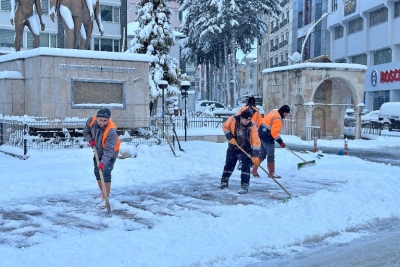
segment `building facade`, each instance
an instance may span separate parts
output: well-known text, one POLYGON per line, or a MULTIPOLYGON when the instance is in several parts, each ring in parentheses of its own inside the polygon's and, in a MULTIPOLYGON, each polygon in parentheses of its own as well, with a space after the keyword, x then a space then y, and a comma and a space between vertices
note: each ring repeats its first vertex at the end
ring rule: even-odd
MULTIPOLYGON (((127 7, 126 0, 100 0, 100 12, 104 29, 104 33, 102 37, 96 24, 93 28, 93 33, 90 42, 90 50, 100 51, 119 52, 126 50, 125 38, 127 25, 127 7)), ((49 15, 50 11, 50 0, 41 0, 43 14, 42 18, 45 25, 45 30, 40 32, 40 47, 64 48, 64 36, 61 24, 56 17, 54 22, 52 22, 49 15)), ((0 0, 0 54, 7 54, 14 51, 14 39, 15 31, 14 27, 10 22, 10 11, 11 9, 10 0, 0 0)), ((33 48, 33 36, 27 27, 25 27, 22 40, 21 51, 28 50, 33 48)))
POLYGON ((400 25, 400 1, 392 0, 376 0, 372 1, 350 0, 343 1, 335 0, 328 0, 328 6, 331 13, 327 18, 327 24, 330 34, 330 57, 333 62, 356 63, 365 65, 369 68, 365 74, 365 108, 369 110, 377 110, 385 102, 400 101, 400 35, 398 32, 400 25))
POLYGON ((262 94, 263 82, 262 76, 258 74, 264 69, 282 66, 286 66, 290 64, 289 57, 292 53, 293 33, 292 34, 293 14, 293 0, 281 0, 280 5, 283 9, 282 15, 278 18, 271 16, 261 15, 261 18, 264 19, 268 26, 266 36, 257 47, 257 82, 257 94, 262 94))

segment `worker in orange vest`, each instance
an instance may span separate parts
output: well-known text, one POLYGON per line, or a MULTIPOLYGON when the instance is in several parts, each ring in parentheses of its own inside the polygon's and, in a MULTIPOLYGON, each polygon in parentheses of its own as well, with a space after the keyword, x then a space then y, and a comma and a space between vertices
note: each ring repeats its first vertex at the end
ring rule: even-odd
POLYGON ((101 193, 99 196, 102 200, 100 207, 105 209, 105 197, 103 196, 102 185, 99 170, 100 168, 103 173, 107 198, 110 194, 111 184, 111 171, 112 171, 119 152, 120 144, 120 140, 117 132, 117 128, 113 121, 110 119, 111 115, 111 111, 106 108, 101 108, 95 116, 88 118, 83 131, 84 138, 88 142, 90 147, 96 147, 100 163, 98 165, 95 157, 93 157, 94 167, 94 173, 101 193))
POLYGON ((242 194, 247 194, 250 182, 250 165, 252 161, 255 164, 259 165, 259 161, 258 157, 261 143, 257 133, 256 125, 251 120, 253 114, 251 110, 245 110, 239 115, 229 117, 227 121, 223 125, 223 131, 229 143, 228 146, 224 168, 219 189, 226 189, 229 185, 229 179, 236 165, 239 156, 242 156, 243 165, 241 171, 241 190, 237 193, 242 194), (242 150, 242 149, 252 156, 251 160, 242 150))
MULTIPOLYGON (((253 112, 253 117, 252 115, 251 121, 256 125, 257 129, 261 124, 262 120, 262 116, 260 111, 259 110, 256 106, 255 102, 255 98, 251 96, 252 97, 249 97, 247 104, 243 107, 237 112, 237 115, 239 115, 245 110, 249 110, 253 112)), ((242 166, 242 161, 241 156, 239 156, 237 169, 240 170, 241 170, 242 166)))
MULTIPOLYGON (((262 143, 259 155, 260 163, 267 157, 267 167, 269 172, 268 176, 272 178, 281 178, 281 176, 275 174, 275 141, 283 148, 287 147, 280 136, 280 131, 282 127, 283 123, 283 119, 290 113, 290 108, 288 105, 284 105, 278 109, 274 109, 264 116, 263 120, 258 130, 259 137, 262 143)), ((257 171, 259 166, 255 164, 250 172, 256 177, 260 177, 257 171)))
POLYGON ((245 110, 249 109, 253 111, 253 115, 251 121, 255 123, 257 126, 257 128, 261 125, 262 121, 262 117, 261 113, 257 107, 256 106, 254 97, 249 97, 247 104, 243 107, 237 112, 237 115, 239 115, 245 110))

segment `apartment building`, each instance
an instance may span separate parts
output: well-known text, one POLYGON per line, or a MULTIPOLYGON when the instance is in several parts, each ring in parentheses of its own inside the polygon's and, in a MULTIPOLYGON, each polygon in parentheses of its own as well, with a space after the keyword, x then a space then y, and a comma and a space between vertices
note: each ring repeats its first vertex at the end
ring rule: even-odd
MULTIPOLYGON (((108 0, 106 1, 100 0, 100 9, 104 30, 104 34, 102 37, 96 24, 94 25, 93 32, 90 43, 90 49, 98 51, 120 52, 127 49, 123 37, 126 31, 127 25, 127 7, 126 0, 108 0)), ((43 12, 43 21, 45 25, 45 30, 40 32, 40 46, 45 47, 64 48, 64 38, 63 29, 57 18, 52 22, 49 15, 50 7, 50 0, 41 0, 41 4, 43 12)), ((14 38, 15 32, 14 27, 10 22, 10 0, 0 0, 0 55, 9 53, 14 50, 14 38)), ((33 48, 33 36, 27 27, 25 27, 23 35, 21 51, 33 48)))
POLYGON ((257 94, 262 94, 263 83, 262 82, 262 78, 260 74, 263 69, 290 65, 289 57, 292 53, 293 33, 293 0, 280 0, 280 6, 282 7, 283 11, 279 18, 273 16, 261 15, 260 18, 264 20, 268 25, 265 37, 257 47, 257 81, 256 90, 257 94))
POLYGON ((328 5, 330 14, 327 18, 327 26, 330 33, 330 57, 332 61, 344 63, 356 63, 368 66, 368 70, 365 75, 365 108, 369 110, 374 110, 379 109, 384 102, 400 101, 400 35, 398 30, 400 27, 400 0, 394 0, 329 0, 328 5))

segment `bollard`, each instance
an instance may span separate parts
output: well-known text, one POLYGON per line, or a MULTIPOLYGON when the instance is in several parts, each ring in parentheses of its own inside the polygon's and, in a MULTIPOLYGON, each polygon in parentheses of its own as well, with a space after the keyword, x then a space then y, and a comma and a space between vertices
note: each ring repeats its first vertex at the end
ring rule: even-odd
POLYGON ((314 137, 314 148, 313 152, 316 153, 317 151, 317 137, 314 137))
POLYGON ((346 137, 344 145, 344 155, 348 155, 348 141, 346 137))

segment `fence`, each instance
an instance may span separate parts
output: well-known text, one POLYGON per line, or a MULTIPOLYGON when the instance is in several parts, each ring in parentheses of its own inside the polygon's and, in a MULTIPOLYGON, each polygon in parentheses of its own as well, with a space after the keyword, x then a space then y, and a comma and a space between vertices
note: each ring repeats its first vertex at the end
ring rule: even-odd
POLYGON ((315 139, 313 138, 316 137, 318 139, 320 139, 320 127, 318 126, 306 126, 306 141, 310 141, 315 139))
MULTIPOLYGON (((9 152, 3 147, 1 151, 22 158, 26 158, 28 150, 73 149, 82 148, 88 145, 83 136, 83 129, 87 119, 59 119, 39 117, 25 117, 20 120, 14 120, 0 119, 0 146, 12 147, 21 149, 20 155, 13 150, 9 152)), ((163 118, 152 117, 147 119, 137 120, 133 120, 128 118, 112 119, 118 128, 118 133, 122 142, 125 142, 136 146, 140 144, 155 145, 164 145, 168 142, 165 137, 169 138, 171 143, 176 142, 171 128, 184 129, 185 125, 185 116, 166 116, 163 118), (158 126, 157 119, 163 127, 158 126), (166 135, 163 134, 162 127, 166 135)), ((187 128, 200 128, 204 127, 213 128, 221 128, 222 124, 227 118, 219 118, 187 116, 187 128)), ((293 135, 293 129, 294 121, 285 119, 282 126, 281 134, 288 135, 293 135)))
MULTIPOLYGON (((87 119, 66 120, 45 118, 31 118, 28 120, 14 120, 0 119, 0 146, 4 145, 8 147, 20 148, 23 155, 18 155, 14 149, 4 149, 3 152, 14 155, 21 158, 26 158, 28 150, 69 149, 87 147, 87 142, 83 136, 83 129, 87 119)), ((113 120, 117 126, 122 125, 124 127, 118 127, 118 133, 122 142, 126 142, 135 145, 143 144, 152 145, 163 145, 167 142, 163 135, 162 130, 158 127, 155 116, 145 120, 119 119, 113 120)), ((166 120, 161 123, 167 135, 173 143, 171 121, 166 120)))

